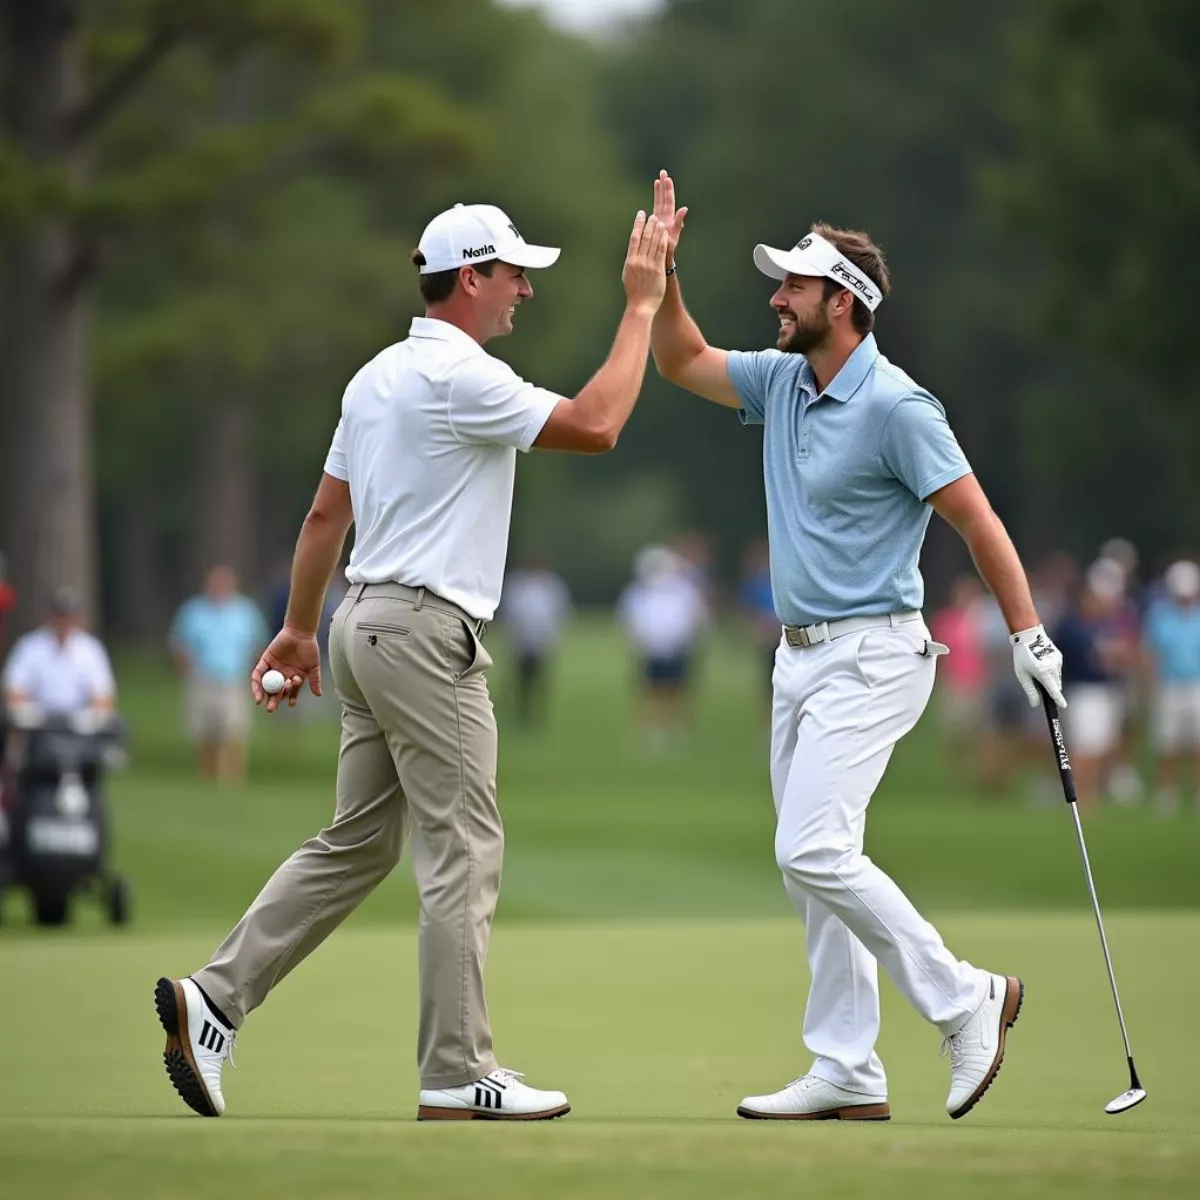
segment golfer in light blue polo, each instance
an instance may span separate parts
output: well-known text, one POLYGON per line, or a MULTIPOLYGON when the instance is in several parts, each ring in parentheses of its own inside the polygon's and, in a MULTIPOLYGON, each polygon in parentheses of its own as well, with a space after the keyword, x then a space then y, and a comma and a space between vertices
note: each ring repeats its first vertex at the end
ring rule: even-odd
POLYGON ((803 1039, 814 1060, 807 1071, 775 1093, 746 1097, 737 1112, 747 1118, 888 1120, 887 1078, 875 1047, 880 1026, 877 966, 881 964, 916 1010, 942 1033, 952 1072, 947 1110, 953 1119, 965 1115, 985 1093, 998 1069, 1025 991, 1019 978, 979 969, 956 957, 891 879, 863 853, 866 810, 897 741, 913 727, 927 704, 941 647, 932 641, 922 616, 923 583, 916 563, 934 509, 961 533, 1011 628, 1016 673, 1032 705, 1039 703, 1039 685, 1062 707, 1061 656, 1040 625, 1019 558, 961 451, 938 401, 880 353, 873 331, 876 311, 891 288, 884 256, 867 234, 816 224, 790 249, 756 246, 754 264, 778 285, 769 301, 780 322, 776 349, 734 353, 709 346, 683 305, 674 255, 688 210, 676 208, 673 180, 664 171, 655 184, 655 212, 671 233, 667 295, 653 326, 652 349, 660 374, 687 390, 738 411, 743 424, 764 426, 764 468, 773 595, 782 630, 773 679, 771 775, 777 818, 775 854, 788 894, 806 925, 811 982, 803 1039))

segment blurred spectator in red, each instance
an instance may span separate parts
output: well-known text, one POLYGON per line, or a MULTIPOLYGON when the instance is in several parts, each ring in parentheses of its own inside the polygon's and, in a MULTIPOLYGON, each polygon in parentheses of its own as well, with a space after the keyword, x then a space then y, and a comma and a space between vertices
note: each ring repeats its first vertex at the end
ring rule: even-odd
POLYGON ((15 589, 8 583, 6 571, 7 566, 5 556, 0 552, 0 653, 5 649, 5 633, 8 613, 14 606, 17 598, 15 589))
MULTIPOLYGON (((1011 782, 1013 773, 1021 768, 1027 757, 1030 723, 1028 702, 1012 670, 1012 648, 1009 628, 998 605, 990 594, 985 594, 976 608, 980 649, 986 666, 986 688, 982 710, 982 729, 979 746, 979 775, 983 787, 990 791, 1005 791, 1011 782)), ((1040 758, 1045 756, 1044 739, 1038 743, 1040 758)))
POLYGON ((949 646, 950 654, 938 668, 937 681, 940 715, 950 751, 952 773, 958 785, 978 783, 980 735, 985 725, 988 667, 981 624, 981 607, 986 593, 976 574, 964 574, 953 582, 948 605, 935 612, 931 625, 932 638, 949 646))
POLYGON ((1152 723, 1155 757, 1155 791, 1159 810, 1171 814, 1179 808, 1181 764, 1190 753, 1193 759, 1192 791, 1194 800, 1200 803, 1200 566, 1190 560, 1179 560, 1165 571, 1163 594, 1151 604, 1146 617, 1145 648, 1152 701, 1152 723))

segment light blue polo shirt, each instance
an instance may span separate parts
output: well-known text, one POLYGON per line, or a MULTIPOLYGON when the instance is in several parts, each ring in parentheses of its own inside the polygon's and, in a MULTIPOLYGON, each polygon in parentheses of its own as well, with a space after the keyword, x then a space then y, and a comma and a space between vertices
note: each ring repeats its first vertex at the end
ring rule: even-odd
POLYGON ((803 355, 771 350, 729 353, 727 370, 741 401, 743 423, 765 425, 764 468, 773 597, 777 614, 784 624, 808 624, 851 617, 920 609, 925 593, 917 561, 932 510, 924 501, 930 494, 972 471, 948 424, 941 403, 880 354, 873 334, 868 334, 820 396, 809 362, 803 355))
POLYGON ((171 628, 169 639, 189 656, 197 676, 204 680, 217 683, 244 682, 267 640, 267 627, 256 606, 248 597, 236 595, 219 604, 202 594, 189 599, 178 611, 171 628))
POLYGON ((1147 615, 1145 627, 1145 640, 1155 656, 1159 678, 1168 683, 1200 683, 1200 607, 1194 606, 1183 607, 1164 597, 1152 605, 1147 615))

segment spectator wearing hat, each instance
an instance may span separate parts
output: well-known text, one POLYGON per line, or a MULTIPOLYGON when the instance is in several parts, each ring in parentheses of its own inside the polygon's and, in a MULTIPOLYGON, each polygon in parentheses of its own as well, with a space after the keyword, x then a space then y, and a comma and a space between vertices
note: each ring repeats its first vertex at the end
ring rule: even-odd
POLYGON ((1155 758, 1155 784, 1158 807, 1170 814, 1178 810, 1182 763, 1189 754, 1194 762, 1192 783, 1193 797, 1200 793, 1200 564, 1185 559, 1174 562, 1163 575, 1163 594, 1152 603, 1147 615, 1145 633, 1145 655, 1152 700, 1152 730, 1155 758))
POLYGON ((115 681, 107 652, 99 639, 81 627, 82 603, 75 589, 64 586, 53 592, 44 624, 17 640, 8 659, 4 673, 5 708, 11 712, 32 708, 47 716, 75 716, 91 710, 97 712, 111 710, 115 701, 115 681))

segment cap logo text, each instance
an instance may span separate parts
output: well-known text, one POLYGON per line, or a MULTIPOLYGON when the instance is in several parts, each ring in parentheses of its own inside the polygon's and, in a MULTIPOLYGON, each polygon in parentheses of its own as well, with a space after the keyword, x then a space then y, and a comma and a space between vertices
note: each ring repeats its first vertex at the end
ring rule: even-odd
POLYGON ((847 287, 856 291, 867 298, 874 299, 874 292, 863 280, 852 274, 841 260, 830 266, 830 274, 836 277, 845 283, 847 287))
POLYGON ((468 247, 463 249, 463 259, 465 260, 481 258, 487 255, 493 255, 496 253, 494 245, 489 244, 485 244, 481 246, 472 248, 468 247))

